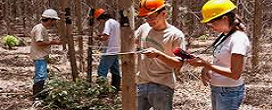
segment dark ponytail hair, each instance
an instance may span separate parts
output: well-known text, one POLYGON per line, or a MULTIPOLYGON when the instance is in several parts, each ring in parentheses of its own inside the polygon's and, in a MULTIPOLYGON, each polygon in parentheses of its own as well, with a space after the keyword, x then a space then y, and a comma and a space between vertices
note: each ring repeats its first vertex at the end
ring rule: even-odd
POLYGON ((247 29, 245 25, 244 25, 242 20, 239 15, 238 15, 233 12, 229 12, 221 16, 227 16, 230 20, 230 26, 233 27, 234 30, 239 30, 240 31, 247 32, 247 29))

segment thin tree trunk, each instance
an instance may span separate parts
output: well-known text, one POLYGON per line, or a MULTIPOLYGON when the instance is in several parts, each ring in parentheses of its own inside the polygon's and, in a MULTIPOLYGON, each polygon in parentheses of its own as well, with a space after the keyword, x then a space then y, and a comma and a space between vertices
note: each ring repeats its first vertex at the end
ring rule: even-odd
POLYGON ((27 32, 26 25, 26 17, 25 12, 26 14, 26 9, 25 5, 27 4, 27 1, 25 0, 22 1, 23 6, 22 10, 23 22, 23 27, 24 31, 23 29, 24 32, 23 33, 25 37, 27 32))
POLYGON ((10 25, 10 30, 11 28, 10 33, 11 34, 15 34, 16 30, 15 25, 16 27, 16 21, 17 13, 17 9, 16 0, 12 1, 10 0, 11 2, 11 8, 10 6, 11 10, 10 9, 11 13, 10 20, 11 20, 10 25))
POLYGON ((77 81, 76 80, 78 77, 78 71, 77 67, 75 54, 74 41, 72 33, 73 33, 72 21, 71 16, 71 9, 67 4, 67 8, 65 8, 66 15, 65 13, 66 21, 66 33, 68 41, 69 52, 68 50, 68 52, 71 66, 72 70, 72 73, 73 81, 77 81))
POLYGON ((5 10, 4 6, 5 8, 4 4, 5 4, 4 0, 0 0, 0 19, 1 21, 4 17, 5 13, 4 8, 5 10))
POLYGON ((3 34, 5 31, 6 30, 4 25, 5 21, 4 23, 5 13, 5 3, 7 3, 3 0, 0 0, 1 1, 0 6, 0 26, 1 24, 0 30, 0 34, 3 34))
POLYGON ((82 28, 82 24, 81 26, 82 22, 81 17, 82 16, 81 13, 81 5, 82 7, 81 2, 81 0, 74 0, 75 6, 76 15, 74 16, 76 16, 76 20, 77 32, 79 35, 78 39, 79 47, 79 63, 80 61, 79 66, 80 71, 84 73, 85 72, 84 69, 85 71, 84 67, 85 67, 83 59, 84 55, 82 54, 84 54, 83 49, 83 39, 82 34, 83 36, 82 28))
POLYGON ((93 43, 93 37, 92 39, 93 33, 93 27, 90 27, 89 31, 88 44, 88 59, 87 57, 88 64, 87 71, 88 75, 87 78, 90 83, 92 80, 92 76, 91 78, 92 74, 92 64, 93 60, 92 55, 93 54, 91 46, 93 43))
MULTIPOLYGON (((189 6, 192 11, 194 11, 195 5, 195 0, 190 1, 192 0, 189 1, 189 6)), ((189 35, 191 35, 192 35, 195 30, 194 29, 194 25, 190 25, 189 28, 189 35)), ((193 14, 192 13, 189 15, 190 19, 190 24, 194 24, 194 19, 195 19, 193 14)), ((192 36, 190 36, 190 37, 191 37, 192 36)))
POLYGON ((263 0, 255 0, 255 6, 254 21, 253 43, 252 50, 253 48, 252 66, 254 70, 258 67, 259 63, 259 50, 260 48, 259 41, 262 36, 262 31, 261 33, 262 27, 262 8, 261 4, 263 0))
MULTIPOLYGON (((58 13, 61 19, 60 18, 59 27, 58 28, 60 37, 62 41, 63 49, 63 50, 67 50, 66 46, 67 42, 65 32, 65 27, 66 29, 65 22, 65 15, 64 14, 66 13, 58 13)), ((60 12, 64 12, 65 10, 65 8, 67 4, 67 0, 59 0, 59 2, 60 12)))
MULTIPOLYGON (((137 109, 136 86, 135 78, 136 74, 135 63, 135 55, 133 54, 129 54, 127 55, 123 55, 121 56, 122 66, 122 109, 125 110, 135 110, 137 109)), ((133 51, 134 45, 134 11, 133 2, 125 1, 127 2, 121 1, 118 3, 124 3, 120 5, 122 6, 126 6, 131 8, 125 8, 125 11, 129 12, 131 14, 128 14, 129 21, 130 27, 121 27, 121 33, 122 31, 121 38, 121 52, 126 52, 133 51)))
MULTIPOLYGON (((87 71, 87 75, 88 73, 87 78, 90 83, 92 80, 92 64, 93 60, 92 55, 93 54, 92 50, 91 45, 93 45, 93 37, 92 39, 93 33, 93 26, 89 26, 89 31, 88 35, 89 33, 88 42, 88 53, 87 57, 88 55, 87 62, 88 60, 87 71)), ((95 1, 91 1, 87 0, 87 4, 91 4, 95 5, 95 1)), ((91 13, 87 13, 89 14, 93 15, 91 13)), ((90 6, 89 8, 91 8, 90 6)))
POLYGON ((6 24, 7 34, 11 34, 10 23, 11 20, 10 19, 11 14, 10 9, 10 0, 8 1, 6 1, 5 6, 5 11, 6 15, 5 18, 6 24))
POLYGON ((173 0, 172 3, 172 9, 173 7, 172 14, 172 24, 177 27, 178 27, 178 20, 177 22, 178 14, 178 3, 177 5, 178 1, 177 0, 173 0))

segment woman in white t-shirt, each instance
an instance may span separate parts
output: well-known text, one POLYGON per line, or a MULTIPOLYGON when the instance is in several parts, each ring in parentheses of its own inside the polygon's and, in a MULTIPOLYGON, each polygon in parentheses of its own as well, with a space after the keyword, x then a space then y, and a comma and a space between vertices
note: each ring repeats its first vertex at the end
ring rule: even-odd
POLYGON ((250 47, 250 43, 248 38, 245 32, 246 30, 245 26, 241 22, 241 21, 238 17, 233 11, 237 7, 229 0, 209 0, 202 8, 202 14, 204 19, 200 22, 205 23, 215 31, 221 33, 213 45, 214 48, 213 53, 214 58, 212 63, 206 61, 200 58, 191 59, 186 61, 191 65, 196 66, 200 66, 204 67, 201 74, 202 81, 206 86, 208 83, 211 85, 212 99, 212 106, 213 110, 238 110, 244 96, 245 88, 243 79, 241 78, 241 74, 243 73, 246 61, 246 57, 250 47))

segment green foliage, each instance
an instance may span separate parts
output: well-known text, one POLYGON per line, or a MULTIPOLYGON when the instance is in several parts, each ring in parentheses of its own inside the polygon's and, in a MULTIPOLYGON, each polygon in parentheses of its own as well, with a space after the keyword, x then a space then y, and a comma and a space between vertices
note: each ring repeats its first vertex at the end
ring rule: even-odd
POLYGON ((13 35, 5 35, 1 37, 1 43, 8 46, 9 48, 10 49, 15 46, 18 46, 20 42, 20 40, 15 37, 17 36, 13 35))
POLYGON ((97 110, 99 109, 116 110, 121 109, 121 98, 115 91, 114 87, 110 86, 106 80, 107 79, 99 78, 97 82, 97 84, 87 82, 86 80, 78 80, 75 82, 70 81, 56 78, 57 77, 52 77, 46 86, 46 90, 48 91, 43 92, 47 94, 47 95, 45 99, 43 100, 45 105, 47 106, 43 107, 48 109, 57 108, 73 110, 75 109, 82 110, 87 109, 85 110, 93 109, 97 110))

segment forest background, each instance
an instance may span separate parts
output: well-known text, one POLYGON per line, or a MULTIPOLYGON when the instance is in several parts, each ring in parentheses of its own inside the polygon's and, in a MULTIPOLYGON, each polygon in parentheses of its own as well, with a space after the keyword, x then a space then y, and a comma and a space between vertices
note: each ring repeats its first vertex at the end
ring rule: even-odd
MULTIPOLYGON (((4 44, 1 44, 0 55, 0 109, 6 110, 17 109, 24 109, 33 108, 32 101, 30 100, 32 88, 33 65, 29 55, 30 49, 29 45, 31 41, 30 32, 33 26, 40 22, 40 18, 43 11, 48 8, 52 8, 58 11, 63 19, 59 21, 58 27, 50 30, 50 34, 52 38, 59 36, 69 45, 57 46, 53 47, 52 61, 50 64, 51 71, 58 69, 57 76, 69 80, 75 80, 75 78, 91 80, 95 80, 96 72, 96 67, 99 61, 99 56, 92 56, 93 59, 90 65, 89 52, 90 46, 93 46, 91 52, 99 54, 99 51, 102 47, 101 42, 93 40, 90 44, 90 36, 94 36, 101 31, 102 27, 96 21, 92 27, 89 27, 84 24, 91 8, 96 8, 101 7, 109 11, 118 20, 122 19, 120 12, 127 9, 131 5, 135 10, 133 15, 137 14, 138 0, 127 2, 130 0, 0 0, 0 36, 11 35, 16 35, 23 43, 12 49, 6 48, 4 44), (71 18, 72 24, 67 24, 65 29, 65 18, 71 18), (65 16, 68 6, 71 10, 71 16, 65 16), (91 70, 93 74, 89 74, 91 70), (72 46, 74 49, 70 50, 72 46)), ((238 7, 237 13, 240 15, 248 28, 248 34, 253 46, 246 68, 244 75, 247 86, 247 94, 244 102, 241 108, 243 110, 272 110, 272 93, 271 78, 272 74, 271 70, 272 62, 271 44, 272 40, 272 0, 232 0, 238 7)), ((169 22, 183 31, 189 44, 188 45, 191 51, 198 50, 203 50, 209 46, 215 38, 216 34, 211 31, 204 25, 199 22, 202 19, 200 9, 207 0, 166 0, 168 4, 169 22)), ((194 68, 187 65, 178 75, 178 83, 175 91, 174 106, 174 110, 203 110, 210 109, 209 88, 203 86, 199 80, 199 68, 194 68)), ((133 30, 145 21, 134 16, 134 23, 132 27, 130 23, 130 29, 133 30)), ((211 59, 210 53, 206 53, 199 56, 211 59)), ((130 16, 124 11, 122 12, 125 17, 130 16)), ((117 100, 110 102, 121 104, 117 100)), ((107 99, 101 102, 106 104, 107 99)), ((121 105, 117 105, 116 108, 121 108, 121 105)))

